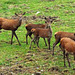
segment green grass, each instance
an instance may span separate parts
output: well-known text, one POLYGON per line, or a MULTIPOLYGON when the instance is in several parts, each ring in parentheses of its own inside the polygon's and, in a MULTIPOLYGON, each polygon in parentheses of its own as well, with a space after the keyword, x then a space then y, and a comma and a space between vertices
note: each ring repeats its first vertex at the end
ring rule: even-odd
MULTIPOLYGON (((58 66, 60 70, 58 73, 58 75, 62 75, 60 74, 64 73, 64 75, 71 75, 75 73, 73 69, 74 67, 75 69, 75 62, 73 61, 73 57, 72 55, 70 56, 71 64, 72 65, 70 69, 69 67, 65 68, 63 66, 63 58, 61 50, 59 53, 60 47, 59 49, 58 44, 55 48, 55 56, 53 57, 50 52, 45 52, 49 49, 47 49, 43 51, 43 48, 46 48, 43 39, 41 38, 39 43, 40 49, 38 49, 36 45, 32 44, 33 45, 31 49, 31 50, 29 48, 29 43, 27 46, 26 43, 24 43, 26 39, 26 32, 25 25, 27 24, 23 23, 18 29, 16 32, 16 33, 18 37, 20 42, 21 42, 21 46, 19 46, 17 41, 15 37, 14 36, 13 42, 14 40, 13 45, 11 45, 8 43, 5 42, 10 42, 11 38, 11 31, 6 31, 2 29, 2 33, 0 33, 0 64, 1 68, 3 66, 11 66, 15 64, 16 62, 20 62, 22 61, 22 63, 19 63, 22 65, 26 67, 30 67, 28 68, 32 70, 30 71, 35 71, 35 72, 39 71, 43 69, 42 75, 51 75, 49 74, 53 75, 55 74, 54 70, 53 73, 50 71, 48 71, 51 67, 56 66, 58 66), (34 60, 33 61, 29 61, 26 57, 29 51, 31 51, 32 56, 31 54, 30 57, 31 55, 30 59, 34 60), (45 61, 44 57, 46 58, 47 55, 48 59, 46 60, 45 61), (38 69, 34 68, 36 67, 40 67, 38 69), (63 72, 66 70, 68 70, 68 72, 63 72), (33 48, 34 45, 37 48, 33 48), (17 59, 14 57, 18 57, 17 59), (41 52, 37 51, 40 50, 41 52), (46 53, 46 57, 45 55, 46 53)), ((51 41, 51 50, 54 42, 55 42, 54 35, 55 32, 60 31, 75 32, 75 1, 73 0, 57 0, 53 1, 47 0, 48 1, 44 0, 1 0, 0 3, 0 17, 4 17, 11 18, 11 16, 13 16, 15 12, 18 13, 22 12, 20 11, 27 13, 24 16, 32 16, 39 11, 40 13, 36 15, 39 16, 44 16, 42 15, 47 16, 58 16, 60 20, 61 21, 55 22, 54 21, 51 25, 53 31, 53 35, 51 41), (30 12, 31 13, 28 13, 26 12, 30 12)), ((31 75, 30 74, 30 72, 27 71, 20 75, 31 75)), ((34 21, 34 23, 39 23, 44 23, 44 21, 41 21, 41 22, 38 20, 39 21, 34 21)), ((32 41, 30 40, 32 39, 28 38, 28 42, 32 41)), ((19 75, 21 74, 17 74, 19 75)), ((67 65, 68 67, 68 64, 67 65)))

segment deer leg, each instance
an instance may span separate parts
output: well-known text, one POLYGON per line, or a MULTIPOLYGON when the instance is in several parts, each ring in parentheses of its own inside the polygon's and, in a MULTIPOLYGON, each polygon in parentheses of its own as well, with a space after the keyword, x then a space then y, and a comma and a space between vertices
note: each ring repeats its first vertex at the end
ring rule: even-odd
MULTIPOLYGON (((29 37, 32 39, 31 35, 33 34, 31 33, 30 32, 29 37)), ((37 40, 32 41, 34 42, 35 45, 35 41, 37 40)))
POLYGON ((59 44, 60 49, 61 48, 61 44, 59 44))
POLYGON ((45 38, 43 38, 46 46, 47 46, 47 44, 45 38))
POLYGON ((32 42, 37 38, 35 37, 31 40, 29 48, 31 49, 32 42))
POLYGON ((36 42, 38 47, 39 47, 39 43, 38 45, 39 41, 39 37, 37 37, 36 42))
POLYGON ((48 43, 49 49, 50 51, 50 38, 47 39, 48 43))
POLYGON ((26 44, 28 44, 28 38, 29 32, 27 32, 26 37, 26 44))
POLYGON ((71 67, 70 64, 68 56, 69 56, 67 52, 66 55, 66 56, 69 66, 70 67, 71 67))
POLYGON ((15 36, 20 46, 21 46, 21 45, 15 32, 14 30, 13 33, 15 36))
POLYGON ((64 63, 64 67, 66 67, 65 60, 65 50, 63 50, 63 55, 64 63))
POLYGON ((55 46, 59 43, 60 40, 59 40, 55 41, 55 43, 53 45, 53 54, 51 55, 54 55, 54 50, 55 46))
POLYGON ((30 34, 29 32, 29 36, 32 40, 31 34, 32 36, 32 31, 30 34))
POLYGON ((32 39, 31 35, 28 36, 32 39))
POLYGON ((12 32, 11 43, 12 46, 13 36, 13 30, 12 32))
MULTIPOLYGON (((28 34, 31 39, 33 38, 31 37, 32 33, 31 32, 27 32, 26 37, 26 44, 28 44, 28 34)), ((35 44, 35 41, 34 42, 35 44)))
POLYGON ((39 37, 36 37, 35 42, 34 40, 34 45, 35 43, 38 44, 39 42, 39 37))

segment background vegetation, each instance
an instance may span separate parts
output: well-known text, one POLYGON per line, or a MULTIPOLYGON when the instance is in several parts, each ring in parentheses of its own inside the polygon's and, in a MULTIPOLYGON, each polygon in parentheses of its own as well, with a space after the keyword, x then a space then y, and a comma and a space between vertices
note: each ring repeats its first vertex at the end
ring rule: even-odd
MULTIPOLYGON (((51 51, 49 51, 43 42, 44 42, 42 38, 41 38, 39 43, 40 47, 40 49, 38 49, 36 45, 33 44, 31 51, 29 48, 29 43, 27 46, 25 42, 26 38, 26 31, 25 27, 26 23, 24 18, 22 24, 18 29, 16 32, 19 39, 21 43, 21 46, 19 46, 14 36, 14 41, 13 45, 10 45, 11 35, 11 31, 7 31, 2 29, 0 35, 0 75, 1 73, 6 75, 10 74, 21 75, 34 75, 35 72, 39 72, 43 75, 56 75, 54 74, 61 75, 71 75, 75 74, 75 62, 72 55, 70 55, 71 67, 72 68, 66 67, 68 68, 64 68, 63 63, 63 57, 62 52, 58 46, 58 44, 55 48, 55 56, 52 56, 52 47, 55 40, 54 37, 54 33, 58 31, 61 31, 74 32, 75 28, 75 0, 1 0, 0 3, 0 17, 9 18, 13 18, 15 12, 17 13, 26 12, 26 15, 25 13, 24 17, 28 17, 37 16, 35 17, 42 16, 55 16, 59 17, 57 19, 58 21, 51 24, 53 32, 53 35, 51 41, 51 51), (36 14, 38 11, 39 13, 36 16, 36 14)), ((44 20, 40 20, 39 18, 34 20, 27 19, 28 23, 34 23, 38 24, 39 23, 43 23, 44 25, 44 20)), ((29 37, 28 41, 30 44, 31 39, 29 37)), ((69 65, 66 62, 67 66, 69 65)))

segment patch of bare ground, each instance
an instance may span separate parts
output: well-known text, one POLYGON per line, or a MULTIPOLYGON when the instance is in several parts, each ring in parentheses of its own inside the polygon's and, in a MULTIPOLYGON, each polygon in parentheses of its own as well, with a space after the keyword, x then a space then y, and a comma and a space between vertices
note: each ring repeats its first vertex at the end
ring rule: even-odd
POLYGON ((54 58, 52 55, 52 51, 51 51, 47 49, 36 49, 37 52, 35 52, 31 50, 28 51, 26 55, 24 55, 20 54, 17 50, 17 54, 14 58, 6 59, 6 61, 10 61, 10 65, 6 65, 0 66, 0 75, 15 75, 22 74, 20 75, 27 74, 31 74, 36 75, 47 74, 45 73, 50 74, 55 74, 60 75, 58 74, 63 75, 65 74, 61 71, 61 68, 57 66, 53 66, 50 64, 49 63, 50 59, 52 62, 54 58), (20 57, 23 59, 20 61, 15 60, 19 58, 20 57))

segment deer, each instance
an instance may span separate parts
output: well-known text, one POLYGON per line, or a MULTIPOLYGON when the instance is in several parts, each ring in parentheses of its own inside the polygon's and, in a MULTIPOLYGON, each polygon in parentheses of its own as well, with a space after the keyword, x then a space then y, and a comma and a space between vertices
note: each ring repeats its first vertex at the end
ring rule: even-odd
POLYGON ((75 59, 75 41, 70 38, 66 37, 62 37, 64 38, 61 38, 59 47, 60 47, 63 52, 64 63, 64 67, 66 67, 65 60, 66 57, 69 65, 69 67, 71 67, 70 62, 68 57, 69 53, 73 53, 74 55, 74 61, 75 59))
POLYGON ((53 54, 51 55, 54 55, 54 49, 56 45, 60 42, 61 38, 66 37, 70 38, 75 41, 75 33, 65 32, 61 31, 57 31, 59 32, 56 32, 54 36, 55 36, 55 41, 53 45, 53 54))
POLYGON ((15 36, 19 44, 20 45, 21 45, 15 32, 18 28, 19 27, 21 26, 22 20, 22 16, 26 13, 24 12, 25 13, 18 15, 16 12, 15 15, 19 18, 15 19, 12 19, 0 18, 0 31, 1 29, 8 30, 12 31, 11 44, 12 46, 13 36, 15 36))
MULTIPOLYGON (((36 28, 34 29, 39 28, 47 29, 48 27, 47 22, 51 23, 50 24, 55 20, 52 16, 52 19, 49 15, 48 19, 47 17, 44 17, 45 20, 45 24, 27 24, 25 27, 27 31, 26 38, 26 44, 28 44, 28 38, 27 40, 28 36, 32 39, 31 35, 32 37, 32 34, 31 29, 36 28)), ((47 45, 45 38, 43 38, 45 42, 46 47, 47 45)))
POLYGON ((52 36, 52 32, 51 25, 50 26, 51 22, 49 21, 47 21, 47 24, 48 28, 47 29, 39 28, 35 28, 31 29, 32 34, 33 32, 34 37, 31 41, 29 48, 31 49, 31 48, 32 43, 35 39, 37 43, 38 48, 39 47, 38 42, 40 37, 45 38, 47 38, 48 44, 48 48, 50 51, 50 41, 52 36))

